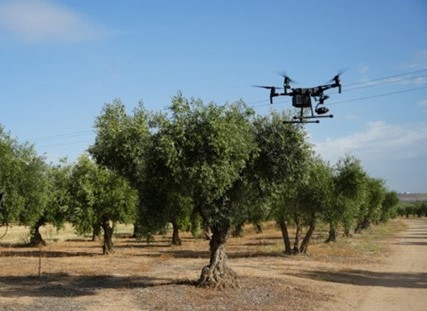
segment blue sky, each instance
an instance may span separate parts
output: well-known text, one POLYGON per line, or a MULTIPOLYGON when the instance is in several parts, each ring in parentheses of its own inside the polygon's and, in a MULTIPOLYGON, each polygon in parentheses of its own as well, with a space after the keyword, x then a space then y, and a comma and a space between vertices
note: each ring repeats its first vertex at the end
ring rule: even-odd
POLYGON ((131 112, 141 98, 148 109, 158 111, 168 106, 172 97, 180 89, 186 96, 221 103, 242 99, 254 107, 258 113, 267 113, 270 109, 281 110, 290 108, 290 98, 281 98, 272 106, 268 106, 268 95, 265 90, 253 88, 254 84, 281 85, 281 79, 276 72, 285 70, 302 87, 324 83, 342 69, 347 69, 343 76, 343 93, 330 92, 329 106, 336 117, 307 127, 311 141, 322 156, 333 163, 346 153, 358 157, 371 175, 385 179, 391 189, 403 192, 427 192, 427 69, 427 41, 427 1, 221 1, 135 1, 0 0, 0 124, 20 140, 34 143, 38 151, 53 162, 66 155, 73 161, 94 141, 93 125, 104 104, 120 97, 131 112), (371 80, 392 76, 376 82, 371 80), (418 71, 409 75, 395 76, 418 71))

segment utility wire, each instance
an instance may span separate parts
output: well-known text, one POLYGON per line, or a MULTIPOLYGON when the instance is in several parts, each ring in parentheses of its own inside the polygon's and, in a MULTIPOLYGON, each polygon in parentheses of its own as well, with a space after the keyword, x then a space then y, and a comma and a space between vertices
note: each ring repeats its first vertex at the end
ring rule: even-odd
MULTIPOLYGON (((382 83, 368 84, 374 82, 410 75, 418 73, 426 72, 427 68, 423 69, 408 72, 404 73, 371 79, 369 80, 356 82, 344 85, 346 91, 350 91, 373 87, 409 80, 420 78, 427 77, 427 74, 411 77, 404 78, 381 82, 382 83), (347 89, 347 87, 356 85, 363 85, 356 87, 347 89)), ((94 133, 94 130, 85 130, 83 131, 77 131, 73 132, 49 135, 31 139, 31 141, 43 142, 72 138, 89 135, 94 133)), ((370 96, 352 99, 342 101, 333 103, 332 104, 351 102, 363 100, 373 98, 396 94, 410 92, 419 90, 427 88, 427 87, 418 88, 398 91, 381 94, 370 96)), ((269 99, 265 99, 246 103, 252 108, 256 108, 261 107, 270 106, 269 99)), ((272 104, 286 103, 283 99, 282 101, 276 101, 272 104)), ((60 145, 69 144, 74 144, 72 143, 65 143, 60 145)), ((53 145, 44 145, 47 146, 55 146, 53 145)))
POLYGON ((346 100, 341 101, 332 103, 330 104, 338 104, 351 102, 364 100, 374 98, 380 97, 397 94, 404 93, 421 90, 423 89, 427 89, 427 86, 423 87, 416 88, 403 90, 391 92, 369 96, 357 98, 346 100))
POLYGON ((377 78, 365 81, 354 82, 354 83, 348 84, 345 86, 351 86, 355 85, 364 84, 372 82, 384 80, 402 76, 418 73, 427 71, 427 68, 423 69, 422 69, 404 73, 393 75, 377 78))
MULTIPOLYGON (((333 102, 328 104, 328 105, 335 104, 347 103, 348 102, 360 101, 368 99, 386 96, 391 95, 416 91, 424 89, 427 89, 427 86, 423 87, 416 88, 403 90, 385 93, 369 96, 340 101, 338 102, 333 102)), ((266 104, 254 105, 249 106, 252 108, 255 108, 267 106, 272 105, 269 103, 266 104)), ((283 100, 281 101, 277 101, 273 102, 273 105, 282 103, 286 102, 283 100)), ((269 102, 269 99, 264 101, 269 102)))
POLYGON ((94 141, 90 140, 85 140, 87 141, 78 141, 62 143, 55 144, 39 145, 36 144, 37 147, 40 148, 45 148, 61 146, 71 145, 85 143, 91 143, 94 141))
MULTIPOLYGON (((375 87, 388 84, 391 84, 404 81, 417 79, 420 78, 427 77, 427 74, 422 75, 413 77, 412 77, 397 79, 395 79, 379 83, 371 84, 369 84, 365 86, 355 87, 347 89, 347 88, 344 89, 346 92, 349 91, 357 90, 366 88, 375 87)), ((344 85, 345 88, 348 85, 344 85)))
POLYGON ((80 131, 65 133, 56 134, 45 136, 40 137, 31 139, 33 141, 43 142, 44 141, 49 141, 59 139, 63 139, 72 138, 80 136, 85 136, 93 133, 93 131, 91 130, 86 130, 84 131, 80 131))

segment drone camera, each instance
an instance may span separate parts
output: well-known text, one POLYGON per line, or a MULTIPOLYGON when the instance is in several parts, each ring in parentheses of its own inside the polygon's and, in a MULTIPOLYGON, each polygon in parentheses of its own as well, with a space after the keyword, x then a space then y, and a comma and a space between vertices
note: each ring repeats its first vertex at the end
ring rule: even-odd
POLYGON ((329 112, 329 109, 325 107, 316 107, 315 111, 316 111, 317 114, 325 114, 329 112))

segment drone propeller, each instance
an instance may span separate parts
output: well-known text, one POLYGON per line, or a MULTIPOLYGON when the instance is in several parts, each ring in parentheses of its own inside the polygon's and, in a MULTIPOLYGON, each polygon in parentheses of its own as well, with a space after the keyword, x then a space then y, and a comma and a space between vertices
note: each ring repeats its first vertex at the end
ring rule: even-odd
POLYGON ((282 87, 268 86, 253 85, 253 87, 263 88, 266 89, 271 89, 269 90, 276 89, 283 89, 282 87))
POLYGON ((292 79, 288 76, 286 72, 278 72, 279 75, 284 78, 284 84, 285 88, 290 88, 289 83, 298 83, 292 79))
POLYGON ((347 70, 340 70, 332 79, 327 82, 333 82, 337 87, 338 85, 339 91, 340 94, 341 92, 341 81, 340 76, 347 70))
POLYGON ((278 92, 277 94, 276 91, 278 89, 282 89, 281 87, 269 86, 264 86, 254 85, 254 87, 264 88, 265 89, 269 89, 270 91, 270 104, 273 104, 273 97, 279 96, 278 92))
POLYGON ((347 70, 348 69, 343 69, 339 71, 338 71, 336 75, 330 80, 327 82, 334 82, 338 79, 340 79, 340 76, 346 72, 347 70))

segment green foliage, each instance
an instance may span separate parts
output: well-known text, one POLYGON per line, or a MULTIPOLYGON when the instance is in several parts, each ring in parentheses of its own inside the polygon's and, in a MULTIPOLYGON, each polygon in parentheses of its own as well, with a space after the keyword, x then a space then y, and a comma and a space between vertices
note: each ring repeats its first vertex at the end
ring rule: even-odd
POLYGON ((386 191, 384 185, 384 181, 380 179, 370 178, 372 177, 366 177, 366 194, 365 199, 361 205, 358 212, 358 222, 356 228, 356 232, 369 227, 373 223, 378 223, 381 218, 381 212, 382 204, 385 198, 386 191))
POLYGON ((338 161, 334 168, 333 184, 334 190, 334 198, 329 206, 323 211, 323 219, 330 225, 330 229, 335 230, 340 221, 344 227, 346 232, 350 231, 354 224, 360 207, 365 198, 366 192, 366 176, 367 176, 362 167, 360 161, 350 156, 346 156, 338 161))
POLYGON ((132 223, 135 218, 135 213, 137 201, 137 195, 126 180, 110 170, 97 166, 88 156, 82 155, 73 167, 70 176, 70 188, 71 199, 69 213, 69 218, 75 227, 77 232, 81 234, 92 232, 93 228, 97 227, 106 222, 113 222, 132 223))
POLYGON ((298 186, 305 178, 312 153, 311 147, 306 140, 306 135, 302 128, 289 124, 284 124, 283 120, 287 116, 273 113, 269 116, 259 117, 255 120, 254 125, 256 133, 256 140, 259 150, 259 155, 254 161, 252 169, 248 171, 251 188, 251 206, 258 206, 264 204, 266 212, 273 215, 276 219, 282 217, 291 218, 292 210, 294 206, 295 197, 298 186))
POLYGON ((48 200, 46 208, 42 216, 44 222, 53 224, 54 226, 58 228, 62 227, 68 216, 68 209, 71 199, 69 189, 71 166, 66 161, 66 159, 62 159, 58 165, 53 165, 49 166, 47 177, 49 181, 48 190, 48 200))
POLYGON ((187 185, 197 209, 206 224, 210 226, 228 226, 232 224, 234 219, 240 216, 242 212, 241 206, 239 201, 244 187, 242 187, 244 171, 258 150, 251 122, 253 111, 249 109, 242 103, 238 103, 222 106, 217 106, 213 104, 203 105, 202 102, 193 100, 189 102, 178 96, 174 101, 172 108, 172 120, 181 126, 182 138, 175 141, 175 147, 180 159, 177 171, 181 173, 183 180, 187 185))
POLYGON ((397 208, 399 203, 399 199, 397 193, 394 191, 386 191, 385 196, 381 206, 381 210, 380 221, 385 222, 387 222, 389 219, 394 218, 397 216, 397 208))
POLYGON ((37 155, 32 145, 26 143, 22 144, 13 138, 0 127, 0 192, 4 193, 3 202, 0 213, 0 223, 10 223, 17 222, 26 225, 32 225, 41 217, 47 205, 49 199, 48 194, 48 186, 49 184, 47 174, 48 169, 43 157, 37 155))
POLYGON ((308 177, 304 182, 299 185, 297 196, 298 207, 303 211, 305 218, 310 220, 314 214, 320 213, 324 213, 332 204, 334 197, 333 169, 329 164, 324 162, 319 158, 314 158, 309 165, 308 173, 308 177))
POLYGON ((115 171, 128 180, 135 189, 140 189, 143 180, 145 157, 145 153, 149 143, 150 135, 148 123, 149 123, 149 116, 143 106, 141 101, 137 108, 133 111, 133 115, 127 115, 124 104, 117 99, 113 103, 105 105, 101 114, 97 119, 95 125, 97 136, 94 144, 89 148, 89 152, 98 164, 105 166, 115 171))
POLYGON ((418 217, 427 216, 427 201, 417 201, 415 202, 406 202, 400 203, 397 207, 396 211, 397 215, 401 216, 410 217, 410 216, 414 217, 418 217))

